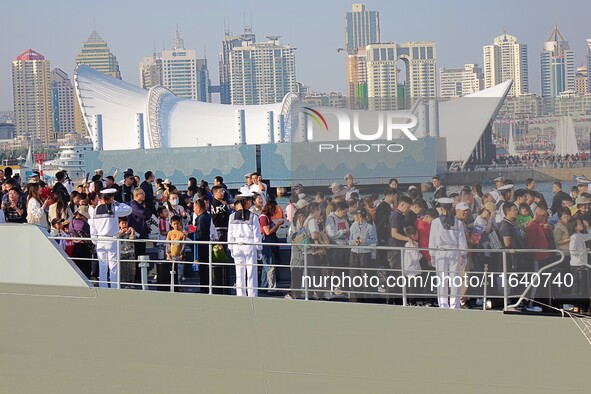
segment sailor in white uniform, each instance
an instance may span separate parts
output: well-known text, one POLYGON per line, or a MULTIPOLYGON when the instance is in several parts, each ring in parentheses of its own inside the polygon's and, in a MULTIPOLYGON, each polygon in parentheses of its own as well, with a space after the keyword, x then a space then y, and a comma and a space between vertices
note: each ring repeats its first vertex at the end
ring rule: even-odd
POLYGON ((244 175, 245 180, 245 184, 241 186, 239 190, 240 194, 241 194, 245 195, 250 193, 250 189, 253 184, 252 181, 251 177, 252 173, 248 173, 244 175))
POLYGON ((495 203, 497 205, 501 198, 501 194, 499 193, 498 189, 503 186, 505 182, 505 178, 503 177, 498 177, 494 179, 495 187, 489 194, 494 197, 495 203))
POLYGON ((439 198, 438 201, 442 213, 440 217, 436 219, 431 223, 431 227, 429 241, 429 247, 437 250, 429 250, 439 281, 437 288, 438 302, 440 308, 460 308, 461 293, 461 282, 460 278, 461 264, 466 258, 467 252, 452 249, 467 249, 467 241, 462 222, 452 215, 452 208, 453 200, 450 198, 439 198))
POLYGON ((252 204, 253 193, 244 193, 236 196, 236 211, 230 215, 228 227, 228 235, 229 249, 234 259, 236 274, 236 290, 237 296, 243 296, 256 297, 258 293, 257 266, 256 267, 257 259, 262 254, 262 245, 241 245, 238 243, 262 243, 262 236, 258 216, 249 210, 252 204))
POLYGON ((495 218, 495 223, 499 223, 503 220, 505 216, 502 207, 504 203, 512 201, 512 191, 515 185, 512 184, 507 184, 500 186, 497 190, 499 195, 499 199, 496 203, 497 211, 495 218))
MULTIPOLYGON (((113 197, 118 190, 110 188, 101 191, 101 199, 99 204, 95 209, 90 211, 91 218, 89 220, 91 237, 96 238, 100 237, 117 238, 119 233, 119 229, 118 218, 127 216, 132 213, 131 207, 125 204, 116 202, 113 197)), ((117 241, 99 241, 95 241, 97 256, 99 264, 99 287, 109 287, 107 283, 107 273, 110 272, 110 278, 111 288, 117 288, 117 282, 118 261, 117 256, 117 241)))

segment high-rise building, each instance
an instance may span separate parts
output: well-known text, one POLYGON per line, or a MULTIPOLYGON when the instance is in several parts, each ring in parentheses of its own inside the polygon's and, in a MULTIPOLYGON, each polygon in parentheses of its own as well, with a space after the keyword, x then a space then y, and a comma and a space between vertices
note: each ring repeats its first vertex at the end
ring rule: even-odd
MULTIPOLYGON (((587 45, 586 64, 588 73, 591 69, 591 39, 586 40, 587 45)), ((587 92, 591 94, 591 78, 588 77, 587 82, 587 92)))
POLYGON ((220 104, 231 104, 230 81, 231 70, 230 63, 230 55, 233 48, 252 44, 256 42, 256 37, 252 32, 252 28, 249 26, 245 26, 244 33, 238 36, 232 36, 229 30, 226 30, 224 38, 222 42, 222 52, 219 53, 219 78, 220 104))
POLYGON ((81 51, 76 58, 76 65, 83 64, 87 65, 95 70, 118 79, 121 79, 121 74, 116 56, 112 54, 107 44, 94 29, 88 40, 84 42, 81 51))
POLYGON ((575 72, 575 76, 574 89, 576 94, 582 95, 586 94, 588 90, 588 70, 586 66, 582 66, 577 68, 575 72))
POLYGON ((279 36, 269 36, 269 42, 249 43, 239 47, 235 47, 229 52, 230 76, 230 98, 232 104, 246 105, 255 104, 268 104, 281 102, 287 93, 296 92, 295 57, 295 48, 279 43, 279 36))
POLYGON ((139 66, 140 72, 140 86, 145 89, 149 89, 155 86, 162 85, 162 58, 161 54, 154 53, 153 56, 145 57, 142 61, 139 66))
POLYGON ((513 84, 508 94, 510 96, 520 96, 529 92, 528 66, 527 45, 518 43, 516 37, 505 33, 494 39, 493 44, 484 46, 484 88, 489 88, 510 79, 513 80, 513 84))
POLYGON ((345 14, 345 49, 346 57, 347 89, 350 105, 362 109, 367 107, 367 74, 365 48, 370 44, 376 44, 380 42, 379 16, 379 12, 366 10, 364 4, 352 4, 352 11, 345 14))
POLYGON ((542 97, 551 99, 558 96, 565 91, 574 92, 575 74, 574 53, 570 46, 558 29, 556 24, 549 38, 544 44, 541 54, 541 89, 542 97))
POLYGON ((162 51, 162 85, 171 91, 177 96, 183 98, 187 98, 204 102, 211 101, 209 94, 209 88, 210 82, 206 59, 198 59, 195 50, 187 50, 184 46, 184 41, 180 36, 178 29, 173 44, 173 49, 162 51))
POLYGON ((439 92, 441 98, 455 98, 460 97, 477 92, 483 89, 483 74, 481 69, 475 64, 466 64, 464 68, 448 69, 441 66, 439 78, 440 86, 439 92))
MULTIPOLYGON (((84 64, 100 72, 118 79, 122 79, 117 59, 115 55, 111 53, 110 49, 107 42, 103 40, 96 30, 93 30, 90 36, 83 44, 81 51, 76 58, 76 65, 84 64)), ((75 119, 76 132, 83 135, 88 135, 88 127, 84 122, 80 107, 78 102, 77 95, 74 95, 75 119)))
POLYGON ((58 68, 54 68, 51 73, 52 110, 53 129, 59 139, 64 134, 72 133, 75 132, 74 97, 73 86, 67 74, 62 70, 58 68))
POLYGON ((13 98, 16 130, 17 137, 28 133, 31 137, 39 139, 44 143, 49 143, 55 141, 55 136, 52 123, 50 62, 41 54, 29 48, 17 57, 12 63, 13 98))
POLYGON ((401 108, 401 104, 397 98, 402 90, 409 101, 404 106, 411 105, 414 100, 424 98, 436 98, 437 94, 436 75, 436 56, 435 43, 431 41, 411 42, 403 44, 372 44, 367 46, 367 78, 369 102, 369 110, 384 110, 401 108), (405 89, 401 90, 398 85, 402 84, 397 64, 400 59, 404 62, 406 69, 405 89))
POLYGON ((367 67, 367 53, 365 48, 359 48, 355 54, 347 55, 347 70, 348 92, 349 107, 359 109, 367 109, 368 103, 367 67))
POLYGON ((345 50, 348 55, 355 54, 359 48, 364 48, 370 44, 375 44, 380 42, 379 15, 378 11, 365 11, 365 4, 352 4, 352 12, 345 13, 345 50))

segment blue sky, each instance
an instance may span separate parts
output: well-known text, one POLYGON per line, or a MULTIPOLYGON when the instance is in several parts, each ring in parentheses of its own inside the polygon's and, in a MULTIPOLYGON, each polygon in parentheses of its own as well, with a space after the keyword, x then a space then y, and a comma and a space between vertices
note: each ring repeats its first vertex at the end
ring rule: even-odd
MULTIPOLYGON (((139 79, 138 61, 151 54, 155 43, 157 48, 170 48, 177 22, 187 49, 196 49, 201 57, 205 47, 213 84, 217 84, 217 57, 224 31, 224 18, 229 18, 231 30, 236 34, 242 31, 244 16, 248 22, 252 13, 252 26, 259 42, 269 35, 282 35, 281 41, 296 48, 296 78, 316 91, 344 91, 345 81, 344 55, 335 50, 344 46, 344 13, 350 10, 352 1, 313 1, 253 0, 249 1, 153 0, 97 0, 33 1, 2 3, 2 22, 0 28, 0 110, 12 109, 11 61, 28 47, 39 51, 51 61, 51 68, 60 67, 71 76, 74 68, 74 59, 93 28, 93 22, 118 59, 124 80, 137 84, 139 79)), ((460 67, 467 63, 482 63, 482 46, 488 44, 505 29, 522 43, 528 43, 530 91, 539 92, 539 53, 543 43, 549 36, 555 21, 575 52, 577 67, 583 61, 587 38, 591 38, 588 0, 548 0, 475 0, 369 1, 364 3, 368 9, 380 11, 381 42, 397 42, 433 40, 437 43, 437 66, 460 67)))

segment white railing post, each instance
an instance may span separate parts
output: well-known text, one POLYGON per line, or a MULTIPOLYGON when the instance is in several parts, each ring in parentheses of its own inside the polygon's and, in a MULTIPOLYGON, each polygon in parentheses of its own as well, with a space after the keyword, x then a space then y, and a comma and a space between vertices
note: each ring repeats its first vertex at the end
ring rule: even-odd
POLYGON ((484 264, 484 277, 483 284, 484 288, 483 291, 483 310, 486 310, 487 299, 488 289, 488 264, 484 264))
POLYGON ((305 298, 304 298, 307 302, 309 299, 308 282, 306 279, 308 276, 307 255, 307 244, 303 244, 304 251, 303 249, 304 258, 303 260, 304 266, 304 274, 303 278, 304 284, 304 292, 305 298))
POLYGON ((405 273, 404 260, 404 250, 400 249, 400 254, 401 270, 401 274, 403 278, 403 279, 402 283, 405 285, 402 287, 403 305, 403 306, 407 306, 407 285, 405 273))
POLYGON ((213 294, 213 269, 212 264, 213 260, 212 255, 212 245, 210 242, 208 245, 208 253, 209 259, 208 257, 208 262, 209 288, 209 295, 213 294))
POLYGON ((142 290, 147 290, 148 286, 148 278, 149 256, 147 255, 142 255, 137 257, 139 262, 138 266, 141 270, 141 274, 142 290))
POLYGON ((503 287, 503 292, 504 310, 506 310, 508 305, 508 293, 507 272, 507 260, 506 251, 502 251, 502 255, 503 273, 502 272, 503 277, 502 281, 503 287))
POLYGON ((171 283, 170 292, 174 292, 175 288, 175 280, 176 272, 175 268, 176 260, 173 259, 172 262, 170 274, 171 274, 171 283))
MULTIPOLYGON (((117 237, 116 250, 116 255, 117 269, 116 288, 120 289, 121 269, 120 248, 120 244, 121 240, 117 237)), ((112 285, 113 279, 114 278, 110 278, 110 281, 112 285)))

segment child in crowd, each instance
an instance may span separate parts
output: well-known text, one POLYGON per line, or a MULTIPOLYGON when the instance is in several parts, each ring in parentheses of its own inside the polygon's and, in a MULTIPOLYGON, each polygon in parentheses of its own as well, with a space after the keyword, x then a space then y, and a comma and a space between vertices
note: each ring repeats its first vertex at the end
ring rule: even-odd
MULTIPOLYGON (((573 278, 572 294, 580 296, 582 300, 587 292, 588 284, 586 283, 587 277, 587 271, 584 264, 587 263, 587 254, 589 250, 584 243, 591 240, 591 234, 583 234, 582 232, 585 228, 581 220, 577 218, 573 218, 568 222, 567 227, 570 237, 569 249, 570 253, 570 267, 573 278)), ((566 303, 562 308, 579 313, 581 312, 582 302, 575 306, 566 303)), ((588 308, 586 304, 584 308, 588 308)))
POLYGON ((346 218, 349 228, 355 221, 356 213, 359 207, 359 202, 357 199, 351 198, 347 201, 348 205, 348 210, 346 218))
POLYGON ((571 187, 571 191, 570 195, 573 200, 577 200, 575 199, 579 197, 579 191, 577 186, 576 185, 571 187))
MULTIPOLYGON (((349 245, 356 246, 375 246, 377 243, 377 234, 375 225, 371 222, 371 216, 366 209, 360 208, 355 213, 355 222, 350 226, 349 241, 349 245)), ((370 266, 371 249, 365 248, 352 247, 350 253, 350 277, 361 276, 366 273, 363 269, 370 266)), ((361 288, 357 289, 353 288, 350 294, 350 301, 355 302, 357 298, 365 298, 364 294, 358 297, 355 291, 360 291, 365 292, 370 290, 366 288, 361 288)))
POLYGON ((516 221, 516 225, 520 232, 521 237, 525 238, 525 233, 528 225, 532 219, 533 216, 530 207, 527 203, 519 204, 519 208, 518 215, 516 221))
MULTIPOLYGON (((134 281, 136 273, 137 262, 130 260, 135 260, 135 247, 133 242, 125 242, 121 242, 119 247, 120 255, 120 281, 123 283, 122 288, 130 288, 132 287, 128 284, 134 281)), ((119 217, 119 232, 118 239, 128 239, 132 240, 139 236, 133 228, 129 226, 128 217, 119 217)))
MULTIPOLYGON (((69 228, 69 222, 64 219, 53 218, 51 222, 50 236, 57 237, 70 237, 69 228)), ((55 240, 68 256, 72 257, 74 255, 73 252, 74 243, 72 239, 62 239, 58 240, 55 240)))
POLYGON ((158 225, 159 229, 159 235, 157 239, 162 240, 166 239, 167 235, 170 230, 170 226, 168 221, 169 213, 168 209, 164 206, 160 206, 157 210, 157 214, 159 219, 158 225))
POLYGON ((421 266, 420 262, 422 255, 418 248, 419 233, 417 229, 413 224, 404 228, 405 235, 411 239, 405 244, 404 256, 403 256, 405 275, 408 281, 407 290, 410 294, 415 294, 408 298, 409 304, 412 305, 417 302, 417 298, 416 293, 420 290, 420 286, 418 284, 419 277, 421 276, 421 266))
MULTIPOLYGON (((175 273, 173 263, 157 263, 157 285, 165 285, 167 286, 158 286, 158 290, 163 291, 170 291, 170 289, 167 285, 170 285, 171 277, 175 273)), ((168 232, 166 239, 168 241, 182 241, 186 240, 186 235, 183 229, 182 221, 180 216, 174 215, 170 220, 170 225, 172 229, 168 232)), ((177 242, 167 242, 166 247, 166 259, 169 261, 179 261, 183 260, 185 245, 177 242)), ((176 280, 176 274, 175 276, 175 282, 176 280)))

